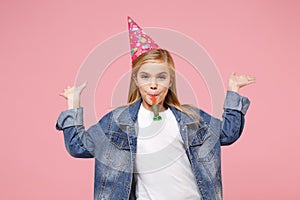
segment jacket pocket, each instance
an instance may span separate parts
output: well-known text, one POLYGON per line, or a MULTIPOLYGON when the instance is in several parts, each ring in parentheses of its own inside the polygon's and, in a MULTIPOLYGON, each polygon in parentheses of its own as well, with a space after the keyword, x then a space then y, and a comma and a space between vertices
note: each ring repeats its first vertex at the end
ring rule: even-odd
POLYGON ((128 150, 128 151, 130 150, 127 134, 123 132, 108 131, 107 135, 109 138, 110 143, 111 143, 117 147, 118 148, 122 150, 128 150))
POLYGON ((197 131, 196 132, 189 135, 189 145, 190 149, 193 153, 193 154, 199 162, 209 162, 213 159, 215 152, 215 147, 217 143, 219 140, 218 138, 209 127, 208 125, 204 125, 200 127, 199 127, 197 131))
POLYGON ((188 132, 188 137, 189 145, 190 147, 202 145, 206 139, 208 135, 208 126, 206 125, 198 126, 194 124, 193 125, 189 125, 185 128, 189 129, 188 132), (197 126, 196 128, 194 127, 197 126))
POLYGON ((104 164, 111 168, 112 169, 119 171, 124 171, 128 170, 128 167, 130 163, 130 160, 131 156, 130 151, 118 148, 117 146, 111 143, 109 143, 106 147, 104 151, 104 164))

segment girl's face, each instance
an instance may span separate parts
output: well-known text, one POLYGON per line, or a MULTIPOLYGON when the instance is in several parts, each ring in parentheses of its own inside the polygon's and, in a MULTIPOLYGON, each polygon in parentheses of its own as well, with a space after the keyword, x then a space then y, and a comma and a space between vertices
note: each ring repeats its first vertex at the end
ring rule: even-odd
POLYGON ((152 100, 152 95, 155 95, 156 99, 156 104, 160 105, 158 110, 162 111, 166 109, 163 106, 164 100, 168 92, 168 90, 171 85, 171 80, 170 67, 168 66, 164 63, 146 63, 141 66, 136 75, 134 78, 137 86, 139 89, 142 99, 142 104, 146 109, 151 110, 152 100))

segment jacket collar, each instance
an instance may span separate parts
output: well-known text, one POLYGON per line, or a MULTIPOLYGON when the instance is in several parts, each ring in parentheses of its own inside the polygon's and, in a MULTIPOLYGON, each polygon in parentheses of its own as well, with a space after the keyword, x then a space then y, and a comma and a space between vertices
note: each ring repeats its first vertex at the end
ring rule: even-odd
POLYGON ((135 123, 137 120, 137 118, 138 112, 142 102, 142 99, 141 98, 135 102, 128 107, 129 113, 131 117, 131 118, 135 123))

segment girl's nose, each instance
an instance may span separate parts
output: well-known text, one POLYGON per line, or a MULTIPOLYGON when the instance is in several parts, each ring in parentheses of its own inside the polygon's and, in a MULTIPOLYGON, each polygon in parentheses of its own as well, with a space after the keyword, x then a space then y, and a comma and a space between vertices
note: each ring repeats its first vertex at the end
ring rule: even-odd
POLYGON ((150 89, 155 90, 157 89, 157 86, 152 85, 151 84, 150 89))
POLYGON ((153 79, 151 80, 150 89, 155 90, 157 89, 157 84, 156 79, 153 79))

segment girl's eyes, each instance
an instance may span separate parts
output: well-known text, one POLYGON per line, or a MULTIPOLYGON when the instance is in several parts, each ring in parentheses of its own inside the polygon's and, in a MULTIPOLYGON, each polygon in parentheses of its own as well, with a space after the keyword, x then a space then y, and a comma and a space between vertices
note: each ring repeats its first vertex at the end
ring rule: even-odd
POLYGON ((150 77, 147 75, 141 75, 141 78, 144 79, 148 79, 150 77))
POLYGON ((157 79, 164 80, 166 79, 166 76, 162 75, 157 77, 159 78, 157 79))
MULTIPOLYGON (((167 78, 166 75, 160 75, 156 77, 158 80, 165 80, 167 78)), ((142 78, 140 79, 147 79, 151 78, 149 75, 143 74, 139 76, 142 78)))

